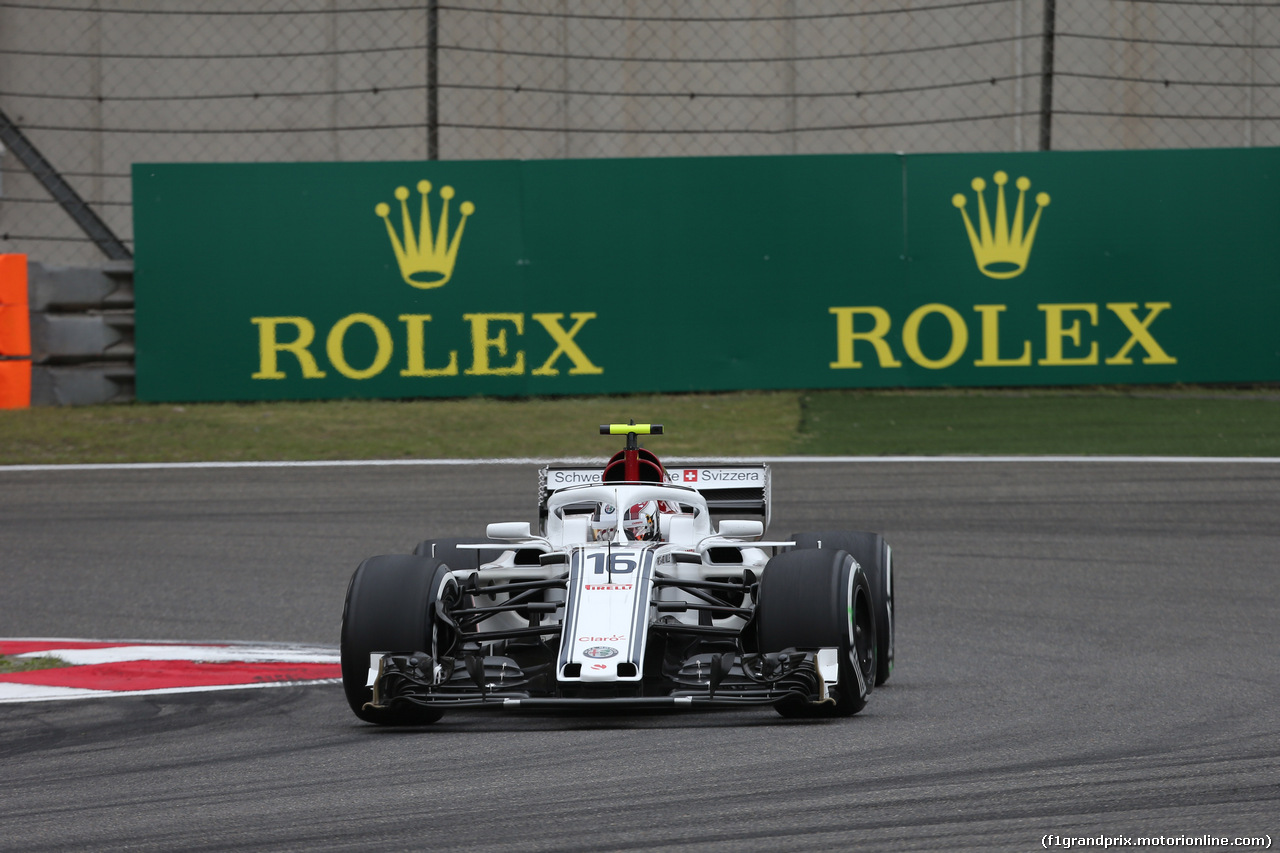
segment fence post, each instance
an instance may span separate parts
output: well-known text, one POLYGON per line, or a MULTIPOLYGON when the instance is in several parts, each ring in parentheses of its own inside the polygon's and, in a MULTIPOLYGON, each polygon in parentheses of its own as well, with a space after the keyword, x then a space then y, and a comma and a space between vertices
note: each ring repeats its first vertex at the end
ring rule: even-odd
POLYGON ((428 0, 427 5, 427 141, 427 160, 439 160, 438 135, 438 0, 428 0))
POLYGON ((1054 50, 1055 32, 1056 0, 1044 0, 1044 19, 1042 43, 1042 62, 1039 149, 1044 151, 1051 150, 1051 134, 1053 102, 1054 50))

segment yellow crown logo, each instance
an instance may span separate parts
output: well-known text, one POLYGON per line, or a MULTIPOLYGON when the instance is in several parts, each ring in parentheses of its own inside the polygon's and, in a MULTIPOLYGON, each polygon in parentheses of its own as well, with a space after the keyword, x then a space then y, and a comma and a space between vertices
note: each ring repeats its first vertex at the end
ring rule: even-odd
POLYGON ((954 194, 952 202, 962 215, 977 265, 983 274, 996 279, 1009 279, 1021 274, 1026 268, 1043 208, 1050 204, 1050 196, 1042 191, 1035 198, 1037 206, 1029 227, 1023 232, 1026 193, 1032 184, 1027 177, 1019 177, 1016 183, 1019 193, 1012 225, 1008 221, 1004 189, 1009 177, 1004 171, 997 171, 993 177, 998 189, 994 229, 989 219, 983 193, 987 183, 979 176, 970 183, 977 197, 980 230, 976 231, 965 208, 967 200, 963 194, 954 194))
POLYGON ((401 204, 403 240, 399 237, 390 221, 390 206, 385 203, 376 204, 375 212, 384 221, 404 281, 415 288, 428 289, 442 286, 448 282, 452 274, 467 218, 475 211, 475 206, 469 200, 460 205, 461 218, 451 238, 448 232, 450 202, 456 193, 451 186, 442 186, 438 192, 443 203, 438 224, 433 237, 428 195, 433 185, 424 179, 416 185, 421 197, 421 209, 416 236, 407 201, 410 194, 406 187, 398 187, 394 194, 401 204))

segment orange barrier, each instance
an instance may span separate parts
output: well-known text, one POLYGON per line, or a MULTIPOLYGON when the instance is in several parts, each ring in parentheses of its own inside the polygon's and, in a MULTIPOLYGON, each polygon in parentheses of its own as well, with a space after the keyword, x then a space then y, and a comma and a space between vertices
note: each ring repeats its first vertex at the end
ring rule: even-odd
POLYGON ((31 351, 27 267, 27 256, 18 254, 0 255, 0 409, 30 407, 31 391, 31 351))

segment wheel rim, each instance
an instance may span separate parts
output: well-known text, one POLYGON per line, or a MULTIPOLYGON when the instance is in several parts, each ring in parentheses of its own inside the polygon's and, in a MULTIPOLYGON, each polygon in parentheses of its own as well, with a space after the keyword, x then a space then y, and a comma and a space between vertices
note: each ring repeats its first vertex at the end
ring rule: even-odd
POLYGON ((874 661, 874 655, 866 636, 863 626, 859 625, 855 629, 855 638, 857 654, 857 664, 865 677, 871 677, 874 661))
MULTIPOLYGON (((428 614, 431 624, 431 648, 427 650, 437 661, 442 655, 450 655, 455 651, 460 639, 455 631, 449 626, 442 626, 434 613, 428 614)), ((460 603, 461 595, 460 587, 453 577, 446 575, 442 580, 435 599, 443 604, 446 611, 450 611, 460 603)))
POLYGON ((849 652, 851 660, 864 682, 864 692, 875 682, 875 650, 870 638, 869 622, 872 617, 864 595, 858 589, 852 615, 852 646, 849 652))

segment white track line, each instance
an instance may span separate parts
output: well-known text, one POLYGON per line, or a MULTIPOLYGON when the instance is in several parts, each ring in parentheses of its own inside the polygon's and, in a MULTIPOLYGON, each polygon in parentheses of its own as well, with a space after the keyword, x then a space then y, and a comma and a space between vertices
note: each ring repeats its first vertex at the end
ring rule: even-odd
MULTIPOLYGON (((672 468, 695 463, 808 463, 834 464, 919 463, 1101 463, 1216 464, 1280 464, 1280 457, 1201 457, 1124 455, 1104 456, 1040 455, 1013 456, 952 455, 948 456, 752 456, 730 457, 669 457, 663 462, 672 468)), ((269 461, 144 463, 114 463, 11 465, 0 466, 0 473, 156 470, 309 468, 340 467, 414 467, 495 465, 604 464, 606 457, 539 458, 533 457, 511 457, 506 458, 458 459, 269 461)))

